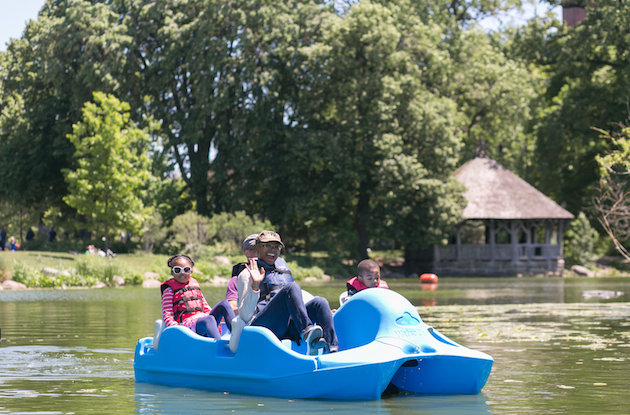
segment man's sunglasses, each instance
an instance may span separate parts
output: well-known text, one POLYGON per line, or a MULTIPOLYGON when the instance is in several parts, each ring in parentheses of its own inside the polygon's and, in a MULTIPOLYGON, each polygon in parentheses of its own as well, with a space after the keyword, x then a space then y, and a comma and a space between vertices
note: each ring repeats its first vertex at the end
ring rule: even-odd
POLYGON ((262 242, 261 245, 265 248, 277 249, 280 250, 282 246, 282 245, 276 242, 262 242))

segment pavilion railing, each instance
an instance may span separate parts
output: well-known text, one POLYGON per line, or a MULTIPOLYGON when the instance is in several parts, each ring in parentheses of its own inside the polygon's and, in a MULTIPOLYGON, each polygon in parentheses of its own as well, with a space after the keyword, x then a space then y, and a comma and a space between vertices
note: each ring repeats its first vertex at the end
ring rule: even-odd
POLYGON ((504 261, 516 259, 519 260, 544 260, 548 258, 556 258, 561 256, 560 245, 532 244, 518 244, 514 246, 510 244, 498 244, 494 245, 494 255, 491 245, 483 245, 461 244, 458 251, 457 245, 450 245, 443 247, 439 247, 437 254, 440 261, 453 261, 460 260, 464 261, 473 260, 489 261, 491 260, 504 261))

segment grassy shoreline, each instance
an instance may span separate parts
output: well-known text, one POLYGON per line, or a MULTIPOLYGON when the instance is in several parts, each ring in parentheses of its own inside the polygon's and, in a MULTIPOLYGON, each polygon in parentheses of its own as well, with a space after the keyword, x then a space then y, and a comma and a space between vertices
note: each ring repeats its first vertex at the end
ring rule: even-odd
MULTIPOLYGON (((50 251, 0 251, 0 283, 5 280, 11 280, 25 284, 29 288, 55 288, 140 285, 147 279, 164 280, 169 274, 166 264, 168 256, 143 253, 119 254, 112 258, 106 258, 80 253, 73 253, 50 251)), ((354 263, 350 260, 330 256, 324 253, 289 253, 285 257, 297 282, 329 280, 328 276, 337 280, 343 280, 354 274, 354 263)), ((244 257, 237 252, 216 257, 195 259, 196 277, 200 283, 226 284, 231 275, 232 264, 243 261, 244 257)), ((374 253, 372 257, 385 264, 383 268, 383 278, 393 278, 386 270, 399 271, 402 259, 398 251, 374 253)), ((590 268, 596 272, 595 277, 630 277, 630 273, 622 267, 616 267, 606 260, 606 264, 593 264, 590 268)), ((564 278, 589 278, 578 276, 565 269, 564 278)))

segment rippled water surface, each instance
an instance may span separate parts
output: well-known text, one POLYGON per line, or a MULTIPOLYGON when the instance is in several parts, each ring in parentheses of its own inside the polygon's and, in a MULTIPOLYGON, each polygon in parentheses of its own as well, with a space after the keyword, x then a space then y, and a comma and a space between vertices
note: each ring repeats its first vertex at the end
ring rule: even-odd
MULTIPOLYGON (((291 400, 203 391, 135 383, 133 376, 133 352, 137 338, 153 334, 153 321, 159 316, 159 290, 135 288, 94 290, 30 290, 19 292, 0 291, 0 413, 47 414, 92 413, 117 414, 140 413, 190 414, 205 413, 321 413, 350 414, 359 411, 381 414, 628 414, 630 404, 630 279, 442 279, 436 290, 424 289, 414 281, 387 281, 417 306, 424 320, 461 344, 489 353, 495 360, 491 375, 481 394, 473 396, 388 396, 378 401, 357 403, 319 400, 291 400)), ((325 286, 310 286, 308 291, 328 297, 333 307, 344 282, 335 282, 325 286)), ((211 304, 222 298, 226 288, 202 287, 211 304)))

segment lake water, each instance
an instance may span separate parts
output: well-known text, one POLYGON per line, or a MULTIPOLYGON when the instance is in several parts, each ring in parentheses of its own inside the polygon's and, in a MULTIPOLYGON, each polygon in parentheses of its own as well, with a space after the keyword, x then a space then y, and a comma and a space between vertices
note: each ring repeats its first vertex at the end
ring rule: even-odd
MULTIPOLYGON (((390 396, 378 401, 364 402, 277 399, 134 383, 133 353, 137 339, 153 334, 153 321, 160 316, 159 290, 136 288, 89 290, 30 290, 18 292, 0 291, 0 414, 72 414, 95 413, 118 414, 141 413, 189 414, 206 413, 327 413, 428 414, 628 414, 630 408, 630 279, 561 279, 557 278, 487 279, 441 279, 437 290, 424 290, 415 280, 388 281, 391 286, 417 305, 422 319, 459 343, 492 355, 496 361, 482 394, 471 396, 390 396)), ((304 286, 313 293, 326 296, 334 307, 344 284, 340 280, 325 285, 304 286)), ((226 288, 202 287, 209 303, 222 299, 226 288)))

